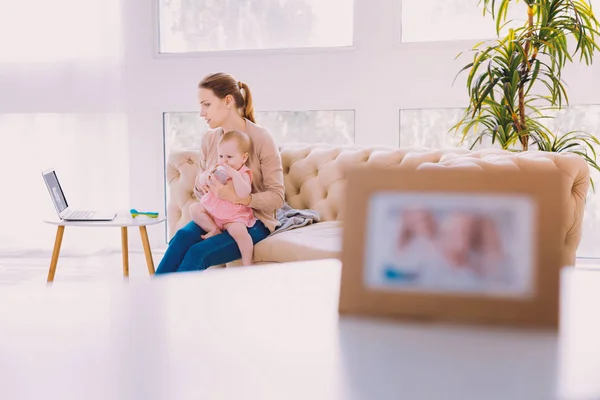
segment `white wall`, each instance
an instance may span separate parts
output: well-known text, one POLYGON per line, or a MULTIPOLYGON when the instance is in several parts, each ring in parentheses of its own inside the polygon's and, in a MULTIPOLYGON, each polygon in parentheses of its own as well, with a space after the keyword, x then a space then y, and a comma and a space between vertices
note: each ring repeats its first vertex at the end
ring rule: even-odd
MULTIPOLYGON (((399 44, 398 37, 400 18, 400 0, 355 0, 355 30, 354 48, 317 51, 234 53, 227 55, 186 57, 157 55, 157 27, 154 0, 128 0, 124 4, 125 65, 124 83, 126 95, 125 104, 128 115, 131 138, 131 203, 147 209, 164 210, 164 177, 162 113, 172 111, 196 111, 196 84, 207 72, 226 71, 251 85, 257 110, 352 109, 356 112, 356 144, 397 146, 399 137, 399 108, 465 107, 468 102, 462 79, 451 87, 455 74, 467 61, 453 59, 457 54, 473 45, 473 41, 399 44)), ((564 78, 569 85, 568 91, 572 105, 600 103, 600 61, 591 68, 576 64, 567 68, 564 78)), ((160 228, 151 233, 154 246, 159 246, 163 237, 160 228)))
MULTIPOLYGON (((252 87, 257 110, 355 109, 356 144, 397 146, 399 142, 399 109, 463 107, 468 103, 463 79, 451 85, 456 73, 468 60, 453 60, 459 52, 470 48, 475 41, 400 44, 401 0, 355 0, 354 47, 346 49, 334 49, 214 53, 198 56, 166 56, 157 54, 156 0, 99 0, 82 6, 71 15, 97 16, 88 6, 116 7, 121 1, 124 63, 121 76, 114 73, 114 68, 121 68, 120 60, 113 59, 113 70, 78 58, 75 64, 38 57, 37 63, 23 64, 11 59, 10 52, 0 54, 0 113, 126 113, 130 135, 129 152, 130 157, 131 207, 149 210, 164 210, 163 112, 196 111, 196 84, 207 73, 225 70, 252 87)), ((565 76, 572 105, 600 104, 600 58, 593 67, 576 64, 567 67, 565 76)), ((105 22, 104 30, 94 40, 109 43, 108 50, 118 52, 120 30, 105 22)), ((30 22, 27 5, 23 5, 21 18, 29 22, 25 34, 36 43, 45 40, 51 45, 57 43, 36 31, 46 29, 30 22)), ((154 248, 164 246, 164 226, 150 228, 150 235, 154 248)), ((48 7, 61 15, 76 3, 64 1, 48 7)), ((10 153, 32 158, 31 148, 9 148, 10 153)), ((12 20, 13 6, 6 6, 5 20, 12 20)), ((4 44, 19 40, 17 36, 3 35, 4 44)), ((136 235, 131 235, 132 247, 141 247, 136 235)), ((43 0, 29 0, 29 4, 45 4, 43 0)), ((1 135, 15 135, 19 133, 4 131, 1 135)), ((476 8, 477 0, 470 0, 476 8)))

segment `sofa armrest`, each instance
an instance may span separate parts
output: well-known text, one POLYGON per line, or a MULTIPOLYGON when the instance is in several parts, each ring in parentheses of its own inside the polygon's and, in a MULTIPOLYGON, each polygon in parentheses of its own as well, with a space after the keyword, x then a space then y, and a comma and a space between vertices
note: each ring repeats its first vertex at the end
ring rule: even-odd
POLYGON ((559 170, 563 173, 566 183, 565 203, 566 215, 564 230, 565 236, 563 258, 563 265, 568 266, 575 265, 576 257, 576 251, 580 244, 583 231, 583 219, 586 206, 586 200, 590 186, 590 168, 586 161, 581 157, 572 153, 564 153, 558 158, 555 153, 549 153, 555 155, 554 162, 559 170))
POLYGON ((197 201, 194 191, 194 185, 195 179, 199 171, 199 167, 198 163, 199 155, 198 151, 188 150, 179 150, 171 153, 168 158, 166 172, 168 188, 167 210, 168 220, 168 236, 169 241, 176 231, 190 221, 189 210, 189 206, 197 201))
POLYGON ((579 155, 567 152, 559 153, 551 152, 533 151, 514 153, 500 153, 496 150, 482 150, 465 155, 459 156, 450 153, 444 156, 436 163, 425 163, 420 165, 418 169, 444 168, 448 167, 459 168, 489 170, 525 170, 529 171, 554 169, 561 172, 563 189, 561 193, 561 203, 564 211, 564 215, 561 227, 561 237, 564 238, 561 262, 563 266, 575 265, 577 249, 581 241, 586 199, 590 186, 590 169, 586 161, 579 155))

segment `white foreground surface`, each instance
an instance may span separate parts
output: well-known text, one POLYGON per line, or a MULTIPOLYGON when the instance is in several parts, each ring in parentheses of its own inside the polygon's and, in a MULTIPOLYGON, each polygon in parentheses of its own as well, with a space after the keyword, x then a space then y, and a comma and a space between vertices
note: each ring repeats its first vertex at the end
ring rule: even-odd
POLYGON ((503 399, 600 398, 600 345, 600 316, 595 310, 600 301, 600 271, 567 269, 563 272, 562 321, 560 333, 403 322, 337 316, 340 270, 339 261, 328 260, 282 265, 235 268, 197 273, 177 274, 144 281, 124 283, 67 283, 47 288, 22 286, 4 287, 0 293, 0 385, 3 399, 318 399, 503 399))

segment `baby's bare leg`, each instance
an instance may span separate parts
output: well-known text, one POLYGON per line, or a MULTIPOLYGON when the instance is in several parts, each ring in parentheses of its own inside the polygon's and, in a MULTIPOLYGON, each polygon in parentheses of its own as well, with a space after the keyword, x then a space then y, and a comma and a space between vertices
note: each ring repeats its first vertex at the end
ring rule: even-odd
POLYGON ((240 250, 242 257, 242 261, 243 265, 251 265, 253 258, 253 245, 252 239, 245 224, 240 222, 234 222, 226 225, 225 228, 233 238, 236 242, 240 250))
POLYGON ((204 206, 200 203, 196 203, 190 206, 190 215, 193 221, 207 233, 201 236, 202 239, 206 239, 210 237, 221 233, 220 229, 218 228, 213 219, 207 212, 204 206))

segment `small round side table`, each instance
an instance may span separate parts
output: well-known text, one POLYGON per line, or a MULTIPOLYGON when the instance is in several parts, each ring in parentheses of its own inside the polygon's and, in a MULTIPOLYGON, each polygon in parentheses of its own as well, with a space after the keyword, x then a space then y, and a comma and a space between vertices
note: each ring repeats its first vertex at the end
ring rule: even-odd
POLYGON ((133 218, 129 213, 120 213, 111 221, 66 221, 59 219, 52 219, 44 220, 45 223, 56 225, 57 229, 53 251, 47 279, 48 284, 53 282, 55 274, 65 227, 89 227, 96 228, 117 227, 121 228, 122 255, 123 265, 123 273, 124 277, 129 277, 128 238, 127 227, 139 227, 142 242, 149 274, 153 275, 155 272, 153 260, 146 227, 164 222, 165 218, 162 215, 156 218, 140 217, 133 218))

